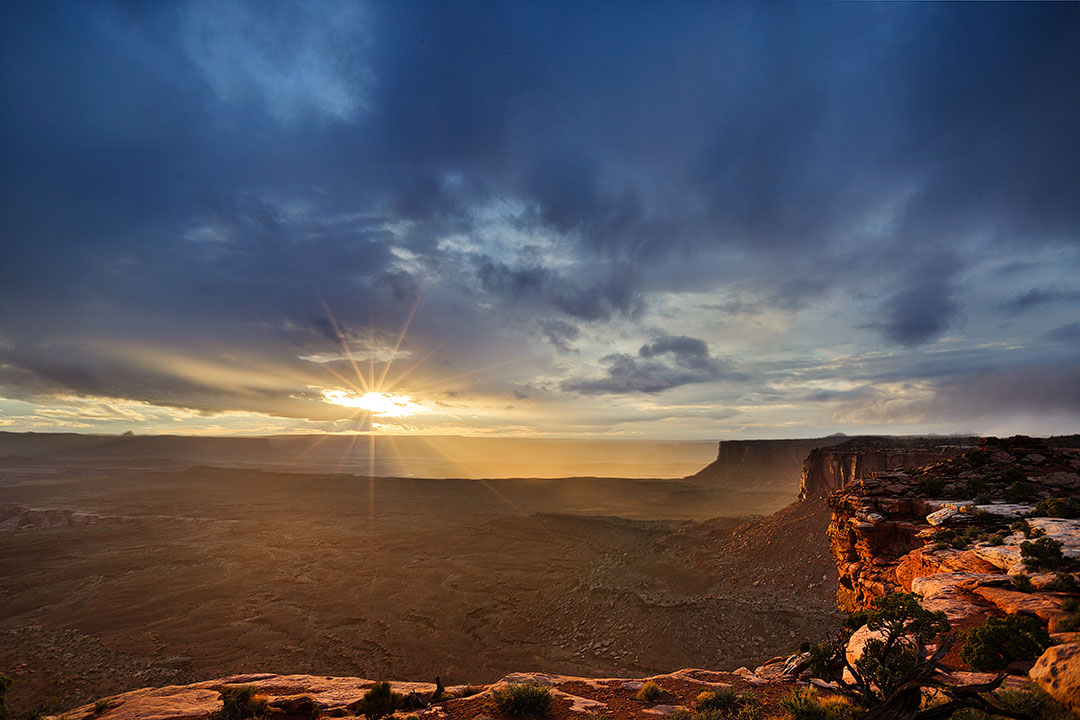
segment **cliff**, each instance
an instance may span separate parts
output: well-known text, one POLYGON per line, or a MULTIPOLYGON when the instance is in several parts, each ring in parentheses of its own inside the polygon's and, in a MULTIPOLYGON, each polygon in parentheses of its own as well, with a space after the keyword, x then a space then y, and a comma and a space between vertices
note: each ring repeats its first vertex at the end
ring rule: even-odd
POLYGON ((812 449, 802 464, 800 483, 800 499, 815 496, 825 496, 874 473, 921 465, 960 455, 975 448, 977 439, 972 437, 935 438, 931 437, 904 438, 900 437, 856 437, 839 444, 812 449))
MULTIPOLYGON (((1072 699, 1072 709, 1080 712, 1080 613, 1075 608, 1080 591, 1080 448, 1065 443, 1020 437, 1003 440, 988 437, 963 454, 946 447, 946 457, 924 465, 910 464, 897 469, 876 471, 843 487, 828 498, 833 511, 827 534, 839 573, 838 606, 847 612, 869 607, 875 599, 897 590, 917 593, 924 608, 945 612, 955 632, 984 624, 988 618, 1015 614, 1035 617, 1047 628, 1053 645, 1033 667, 1031 663, 1010 665, 1010 672, 1027 673, 1063 702, 1072 699), (1060 555, 1039 559, 1029 543, 1044 537, 1060 545, 1060 555), (1072 678, 1066 686, 1061 686, 1063 676, 1072 678)), ((868 634, 856 631, 848 653, 857 655, 868 634)), ((871 464, 892 454, 879 448, 871 450, 871 464)), ((963 664, 955 647, 947 659, 952 665, 963 664)), ((920 457, 924 448, 905 457, 920 457)))
POLYGON ((757 440, 723 441, 719 443, 716 460, 688 479, 702 480, 725 488, 754 489, 788 492, 793 498, 799 487, 800 471, 806 458, 815 450, 843 442, 848 439, 843 435, 823 438, 784 440, 757 440))

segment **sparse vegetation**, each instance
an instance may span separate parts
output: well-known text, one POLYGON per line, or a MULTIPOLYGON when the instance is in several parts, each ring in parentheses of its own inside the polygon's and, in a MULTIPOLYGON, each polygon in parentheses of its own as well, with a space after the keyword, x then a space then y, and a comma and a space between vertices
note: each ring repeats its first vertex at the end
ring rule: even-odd
POLYGON ((483 690, 484 688, 470 685, 465 685, 458 691, 456 696, 459 698, 463 698, 470 697, 477 694, 483 690))
MULTIPOLYGON (((818 676, 836 683, 838 693, 869 713, 899 720, 918 720, 922 718, 944 718, 961 709, 972 708, 1007 717, 1020 717, 994 699, 992 691, 998 688, 1004 676, 988 683, 973 685, 958 685, 948 682, 940 670, 942 660, 952 647, 955 637, 948 635, 950 626, 944 613, 928 611, 920 605, 918 596, 910 593, 892 593, 876 600, 872 609, 853 613, 844 624, 844 631, 811 650, 812 669, 818 676), (861 655, 853 664, 847 660, 846 651, 852 625, 856 628, 863 624, 880 636, 866 641, 861 655), (934 688, 948 697, 946 701, 931 708, 920 709, 923 689, 934 688), (932 653, 927 652, 927 642, 936 641, 937 649, 932 653)), ((791 701, 794 711, 815 712, 811 703, 804 699, 791 701)))
POLYGON ((1080 630, 1080 602, 1075 598, 1067 598, 1062 603, 1062 609, 1069 614, 1069 616, 1056 622, 1056 631, 1065 632, 1070 632, 1080 630))
POLYGON ((1034 515, 1046 517, 1075 519, 1080 517, 1080 499, 1073 497, 1057 497, 1040 500, 1036 505, 1034 515))
POLYGON ((852 720, 861 710, 840 697, 821 698, 814 690, 807 688, 793 690, 788 696, 780 700, 781 707, 791 720, 852 720))
POLYGON ((1024 566, 1029 570, 1036 570, 1041 569, 1054 570, 1064 565, 1065 559, 1062 551, 1063 543, 1048 537, 1041 537, 1035 540, 1022 542, 1020 548, 1024 566))
POLYGON ((715 710, 727 713, 739 704, 739 694, 732 688, 726 687, 702 692, 696 698, 694 709, 699 712, 710 711, 715 710))
POLYGON ((654 681, 647 681, 640 689, 635 696, 636 699, 648 702, 659 702, 660 700, 672 697, 672 694, 654 681))
MULTIPOLYGON (((997 692, 994 697, 1000 705, 1011 713, 1011 717, 1022 717, 1031 720, 1075 720, 1075 716, 1066 708, 1038 687, 1032 685, 1020 690, 1004 689, 997 692)), ((953 713, 950 720, 992 720, 997 716, 975 709, 966 709, 953 713)))
POLYGON ((921 495, 934 496, 938 496, 943 492, 945 485, 945 479, 935 476, 924 476, 917 479, 914 486, 917 493, 921 495))
POLYGON ((1057 592, 1076 593, 1080 593, 1080 585, 1073 574, 1065 572, 1056 572, 1054 578, 1046 587, 1046 589, 1057 592))
POLYGON ((259 720, 266 717, 269 712, 269 707, 266 699, 258 695, 256 688, 249 686, 228 688, 221 691, 223 706, 221 712, 221 720, 259 720))
POLYGON ((1021 519, 1011 524, 1009 529, 1013 532, 1018 532, 1023 533, 1026 538, 1030 539, 1040 537, 1045 535, 1045 531, 1040 528, 1033 528, 1026 519, 1021 519))
POLYGON ((112 698, 106 697, 96 701, 94 708, 94 714, 99 715, 108 711, 113 706, 113 702, 112 698))
POLYGON ((1035 660, 1050 644, 1049 634, 1037 618, 1019 615, 1009 615, 1003 618, 990 618, 983 625, 969 629, 964 635, 964 642, 960 656, 973 670, 990 672, 1004 670, 1011 662, 1035 660))
POLYGON ((1016 590, 1023 592, 1031 592, 1035 589, 1029 577, 1025 574, 1020 573, 1012 576, 1011 579, 1011 583, 1016 590))
POLYGON ((493 690, 492 697, 497 708, 505 714, 522 717, 546 717, 550 714, 553 700, 550 688, 541 685, 531 684, 514 684, 493 690))
POLYGON ((365 694, 361 700, 353 704, 352 708, 358 715, 362 715, 369 720, 376 720, 391 714, 400 707, 403 697, 401 693, 393 691, 389 682, 384 681, 375 684, 365 694))
POLYGON ((0 674, 0 720, 10 720, 10 712, 7 705, 6 696, 8 690, 11 686, 13 682, 9 677, 0 674))
POLYGON ((1002 471, 1001 481, 1006 484, 1024 482, 1028 479, 1023 472, 1016 468, 1008 468, 1002 471))
POLYGON ((1003 493, 1003 497, 1008 501, 1012 503, 1023 503, 1034 499, 1038 494, 1038 486, 1025 480, 1021 480, 1010 483, 1003 493))

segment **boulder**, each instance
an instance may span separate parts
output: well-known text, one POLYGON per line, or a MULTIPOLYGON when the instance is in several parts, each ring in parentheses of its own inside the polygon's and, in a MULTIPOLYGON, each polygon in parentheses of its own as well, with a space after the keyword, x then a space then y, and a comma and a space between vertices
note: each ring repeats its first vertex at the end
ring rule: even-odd
POLYGON ((1080 642, 1051 646, 1040 657, 1029 673, 1029 677, 1049 694, 1067 707, 1075 714, 1080 716, 1080 642))
POLYGON ((939 526, 944 524, 950 520, 953 516, 957 515, 957 511, 950 508, 943 508, 931 513, 926 516, 926 521, 933 526, 939 526))

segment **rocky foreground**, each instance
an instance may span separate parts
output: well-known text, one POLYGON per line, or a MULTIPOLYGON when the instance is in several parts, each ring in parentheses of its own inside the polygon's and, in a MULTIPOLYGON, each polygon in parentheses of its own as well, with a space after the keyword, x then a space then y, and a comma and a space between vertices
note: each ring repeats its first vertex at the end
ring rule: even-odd
MULTIPOLYGON (((897 590, 916 592, 925 608, 944 611, 956 631, 982 625, 988 618, 1018 615, 1034 617, 1049 630, 1052 646, 1035 662, 1013 662, 1006 683, 1018 688, 1033 680, 1080 717, 1080 614, 1074 602, 1080 595, 1080 450, 1075 443, 1052 443, 1027 437, 944 447, 935 457, 928 447, 884 454, 878 446, 871 462, 845 456, 843 468, 878 467, 850 478, 828 498, 833 513, 826 535, 839 572, 838 603, 844 611, 868 607, 875 599, 897 590), (912 461, 897 469, 901 455, 912 461)), ((433 698, 435 684, 393 683, 395 689, 411 699, 417 715, 455 720, 498 715, 491 702, 492 692, 508 684, 533 683, 549 686, 555 697, 554 717, 636 718, 669 715, 676 707, 689 707, 700 691, 720 687, 754 691, 764 703, 767 716, 781 714, 776 701, 797 686, 813 686, 826 695, 834 686, 812 675, 807 653, 769 659, 753 670, 743 667, 728 673, 689 669, 650 678, 585 678, 537 673, 508 675, 493 685, 448 687, 445 694, 433 698), (636 699, 636 692, 651 678, 669 693, 660 702, 636 699)), ((64 720, 135 720, 200 720, 214 717, 222 708, 222 690, 249 685, 267 698, 275 719, 354 716, 360 700, 375 681, 359 678, 261 674, 233 676, 189 685, 137 690, 65 712, 64 720)), ((806 485, 805 477, 821 473, 827 462, 812 453, 804 469, 804 505, 832 489, 831 482, 806 485)), ((995 675, 971 672, 955 649, 946 659, 958 683, 989 681, 995 675)), ((856 658, 871 635, 865 627, 853 633, 847 657, 856 658)))

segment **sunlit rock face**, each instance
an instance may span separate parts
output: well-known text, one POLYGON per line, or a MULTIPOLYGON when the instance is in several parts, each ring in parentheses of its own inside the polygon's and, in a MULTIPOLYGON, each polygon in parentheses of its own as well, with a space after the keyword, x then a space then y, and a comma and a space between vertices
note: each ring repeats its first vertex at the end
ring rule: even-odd
MULTIPOLYGON (((833 512, 827 535, 839 572, 838 606, 846 612, 868 607, 878 598, 897 590, 920 594, 924 608, 942 612, 959 628, 981 624, 987 617, 1016 614, 1036 617, 1046 625, 1055 644, 1075 642, 1074 633, 1058 631, 1072 627, 1067 599, 1077 594, 1068 590, 1067 576, 1025 564, 1024 543, 1042 537, 1058 542, 1065 560, 1080 558, 1080 519, 1044 517, 1049 510, 1039 500, 1077 496, 1072 472, 1080 463, 1080 445, 1075 438, 1042 440, 1020 437, 1007 440, 985 439, 960 454, 947 449, 946 456, 926 465, 906 465, 901 469, 871 472, 829 495, 833 512), (928 488, 951 496, 947 498, 927 496, 928 488), (1027 495, 1021 503, 1015 500, 1018 493, 1027 495), (979 502, 964 495, 979 495, 979 502)), ((1031 675, 1053 693, 1073 692, 1076 657, 1062 650, 1043 657, 1031 675)), ((887 457, 901 456, 879 448, 869 449, 871 466, 887 457)), ((1080 573, 1070 572, 1074 582, 1080 582, 1080 573)), ((864 633, 856 633, 852 640, 863 639, 864 633)), ((857 467, 860 463, 856 457, 848 462, 857 467)), ((831 448, 816 453, 834 453, 831 448)))
POLYGON ((1032 680, 1053 697, 1070 709, 1075 715, 1080 716, 1080 641, 1050 647, 1043 653, 1029 673, 1032 680))

